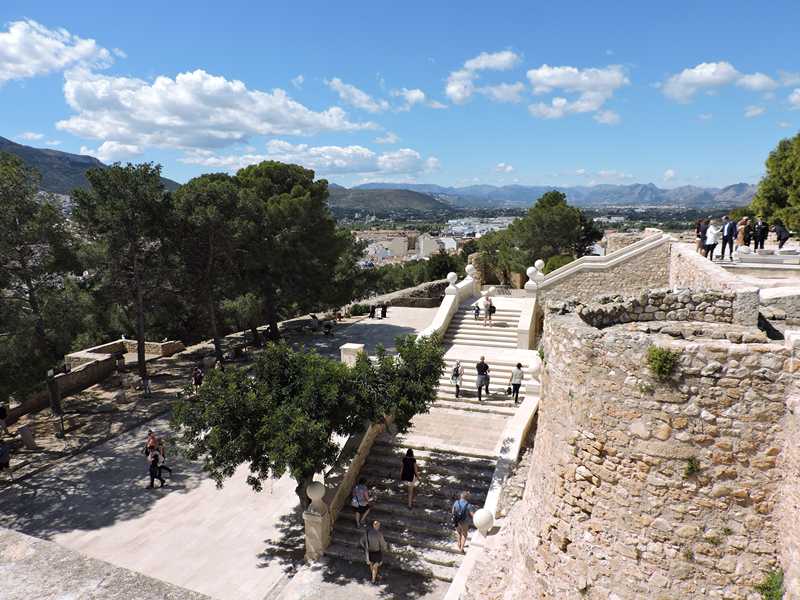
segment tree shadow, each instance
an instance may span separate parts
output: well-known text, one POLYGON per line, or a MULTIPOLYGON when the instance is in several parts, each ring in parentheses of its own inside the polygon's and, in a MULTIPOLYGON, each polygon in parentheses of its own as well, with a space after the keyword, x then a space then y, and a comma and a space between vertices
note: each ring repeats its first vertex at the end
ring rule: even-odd
POLYGON ((366 597, 371 597, 389 600, 418 600, 432 594, 439 589, 443 590, 441 596, 448 585, 433 578, 399 569, 392 565, 392 554, 388 553, 380 570, 380 580, 377 586, 371 583, 369 569, 366 562, 359 563, 337 558, 328 557, 325 562, 315 565, 320 571, 322 581, 328 584, 350 587, 354 585, 365 588, 363 594, 353 591, 351 597, 359 599, 366 597))
POLYGON ((291 512, 284 515, 278 519, 277 532, 274 538, 265 540, 266 548, 258 554, 259 562, 258 567, 263 568, 271 565, 273 561, 278 561, 284 573, 293 573, 304 564, 305 548, 305 533, 303 517, 303 509, 298 505, 291 512))
POLYGON ((327 336, 322 333, 292 332, 285 335, 286 340, 294 349, 304 348, 308 350, 314 349, 320 354, 337 358, 340 354, 340 346, 346 343, 363 343, 368 354, 374 354, 378 345, 382 345, 390 352, 394 351, 397 337, 416 333, 416 329, 411 326, 404 326, 378 321, 363 320, 344 326, 340 329, 334 329, 333 336, 327 336))

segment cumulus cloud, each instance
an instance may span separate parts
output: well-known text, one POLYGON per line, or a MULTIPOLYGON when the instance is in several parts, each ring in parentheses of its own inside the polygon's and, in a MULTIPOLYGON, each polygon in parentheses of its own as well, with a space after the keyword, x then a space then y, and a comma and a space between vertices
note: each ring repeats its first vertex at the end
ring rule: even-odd
POLYGON ((45 145, 53 147, 55 146, 59 146, 61 143, 61 141, 57 140, 47 140, 45 143, 45 145))
POLYGON ((478 88, 478 92, 486 96, 495 102, 506 103, 518 103, 522 100, 521 96, 526 86, 520 81, 515 83, 503 83, 496 85, 478 88))
POLYGON ((663 84, 662 89, 663 93, 672 99, 681 102, 688 102, 699 90, 709 89, 734 83, 741 75, 729 62, 721 61, 719 62, 701 63, 694 67, 685 69, 679 73, 672 76, 663 84))
POLYGON ((534 94, 541 95, 557 91, 578 94, 574 101, 558 95, 551 99, 550 103, 541 102, 528 106, 532 115, 540 118, 555 119, 571 114, 596 112, 595 121, 606 124, 617 124, 620 120, 619 115, 609 110, 601 110, 617 89, 630 83, 623 69, 620 65, 613 65, 603 68, 593 68, 581 69, 570 66, 552 67, 545 64, 538 68, 529 70, 527 76, 533 88, 534 94))
POLYGON ((271 140, 266 145, 266 154, 222 155, 206 150, 193 151, 180 160, 185 163, 232 170, 266 160, 276 160, 289 163, 295 163, 314 170, 320 175, 335 174, 399 174, 410 175, 435 170, 439 165, 438 159, 434 157, 425 158, 415 150, 407 148, 380 153, 359 145, 343 146, 311 146, 307 144, 295 144, 282 140, 271 140))
POLYGON ((519 55, 509 50, 492 53, 483 52, 477 56, 466 61, 461 69, 451 72, 448 77, 445 88, 445 93, 450 100, 457 104, 464 104, 476 91, 475 81, 479 76, 480 71, 489 70, 501 71, 510 69, 517 65, 520 60, 519 55))
POLYGON ((399 136, 391 131, 387 131, 385 135, 377 137, 375 140, 376 143, 383 144, 394 144, 400 141, 399 136))
POLYGON ((252 135, 310 135, 322 132, 373 129, 376 124, 351 122, 341 108, 333 107, 317 113, 289 97, 285 90, 277 89, 267 92, 248 89, 243 82, 212 75, 202 70, 177 74, 175 78, 160 76, 151 82, 134 78, 105 76, 82 69, 68 71, 65 77, 64 92, 67 103, 78 114, 57 123, 57 128, 82 137, 129 146, 187 149, 218 148, 242 142, 252 135))
POLYGON ((16 135, 17 139, 28 141, 37 141, 42 139, 45 137, 44 134, 33 132, 23 132, 17 136, 16 135))
POLYGON ((800 72, 791 72, 787 71, 779 70, 779 75, 782 85, 787 86, 792 86, 800 84, 800 72))
POLYGON ((0 32, 0 85, 7 81, 34 77, 60 71, 80 65, 96 67, 107 67, 113 60, 111 53, 106 49, 98 45, 95 40, 81 38, 63 29, 50 29, 32 20, 10 22, 7 31, 0 32))
POLYGON ((402 111, 408 111, 415 105, 424 103, 426 99, 426 94, 420 89, 411 89, 404 88, 392 91, 392 96, 402 98, 404 103, 396 109, 402 111))
POLYGON ((663 181, 668 182, 672 180, 676 177, 676 171, 673 169, 669 168, 664 171, 663 176, 663 181))
POLYGON ((297 89, 301 89, 305 80, 304 75, 300 74, 295 77, 291 79, 291 84, 297 89))
POLYGON ((82 145, 79 154, 94 156, 102 162, 113 162, 131 158, 142 154, 142 150, 138 145, 132 144, 123 144, 112 141, 108 141, 101 144, 96 150, 82 145))
POLYGON ((389 103, 385 100, 381 99, 377 100, 365 92, 353 85, 344 82, 338 78, 334 78, 330 80, 325 80, 325 84, 338 94, 342 102, 368 112, 375 113, 386 111, 389 107, 389 103))
POLYGON ((514 171, 514 167, 512 165, 502 162, 495 165, 495 171, 499 173, 511 173, 514 171))
POLYGON ((435 109, 445 109, 449 107, 445 104, 441 102, 435 100, 431 100, 428 104, 429 107, 435 109))
POLYGON ((800 109, 800 88, 797 88, 789 95, 788 100, 793 109, 800 109))
POLYGON ((770 77, 757 71, 756 73, 743 75, 736 81, 736 85, 750 90, 752 91, 765 92, 773 90, 778 87, 778 83, 770 77))
POLYGON ((746 107, 744 114, 745 118, 751 118, 756 117, 761 115, 765 113, 765 108, 758 106, 752 105, 746 107))

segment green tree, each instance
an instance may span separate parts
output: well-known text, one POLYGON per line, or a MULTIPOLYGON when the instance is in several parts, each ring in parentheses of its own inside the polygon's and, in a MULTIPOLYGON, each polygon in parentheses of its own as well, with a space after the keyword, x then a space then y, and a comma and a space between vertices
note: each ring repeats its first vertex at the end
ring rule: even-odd
POLYGON ((489 232, 478 240, 478 246, 482 253, 481 258, 483 271, 497 274, 501 284, 506 285, 510 284, 512 271, 524 271, 522 253, 516 246, 509 230, 489 232))
POLYGON ((474 239, 468 239, 464 244, 460 252, 460 255, 464 264, 466 265, 468 261, 469 255, 479 251, 479 246, 478 242, 474 239))
POLYGON ((261 340, 257 328, 264 313, 263 303, 261 297, 257 294, 250 292, 238 296, 234 298, 225 299, 221 301, 221 309, 233 322, 237 331, 245 329, 250 329, 253 337, 254 346, 261 347, 261 340))
POLYGON ((460 273, 465 266, 457 255, 453 255, 447 254, 444 250, 440 250, 439 252, 430 256, 426 265, 426 276, 427 280, 432 281, 445 278, 449 272, 453 272, 460 273))
POLYGON ((576 259, 570 255, 556 255, 548 258, 545 264, 544 270, 543 271, 545 275, 561 267, 574 261, 576 259))
POLYGON ((187 276, 188 289, 195 291, 206 313, 217 359, 223 359, 218 313, 220 299, 229 287, 230 279, 226 276, 231 270, 234 263, 236 247, 236 222, 238 218, 238 189, 232 177, 226 174, 219 173, 202 175, 191 180, 176 191, 173 198, 174 209, 177 221, 180 256, 187 276))
POLYGON ((170 267, 170 242, 174 232, 174 225, 170 199, 161 182, 160 167, 151 163, 115 165, 105 169, 93 169, 86 172, 91 188, 72 192, 75 205, 73 216, 80 227, 95 269, 113 298, 121 305, 134 323, 137 345, 138 370, 142 379, 148 375, 145 359, 146 321, 148 310, 156 308, 161 300, 170 267))
POLYGON ((46 371, 55 366, 69 348, 77 323, 65 310, 64 290, 71 272, 76 271, 79 267, 74 251, 74 238, 59 206, 51 197, 38 195, 39 175, 11 154, 0 153, 0 280, 0 398, 27 390, 45 378, 46 371))
POLYGON ((800 229, 800 132, 792 138, 781 140, 773 151, 769 155, 766 161, 766 173, 759 183, 756 194, 750 206, 752 214, 761 215, 768 221, 778 218, 790 229, 800 229))

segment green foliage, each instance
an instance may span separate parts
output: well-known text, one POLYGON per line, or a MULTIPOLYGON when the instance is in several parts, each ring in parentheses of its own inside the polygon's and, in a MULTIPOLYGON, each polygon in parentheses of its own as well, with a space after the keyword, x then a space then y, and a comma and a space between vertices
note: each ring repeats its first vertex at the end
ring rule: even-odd
POLYGON ((687 459, 687 463, 684 472, 684 477, 689 478, 697 474, 701 471, 701 466, 699 461, 696 457, 692 456, 687 459))
POLYGON ((545 358, 545 356, 543 348, 539 348, 537 352, 541 361, 544 362, 545 358))
POLYGON ((648 348, 646 360, 647 365, 659 381, 667 381, 673 373, 678 363, 680 353, 656 346, 651 346, 648 348))
POLYGON ((447 254, 443 249, 429 257, 426 266, 426 273, 427 281, 433 281, 446 278, 447 274, 451 272, 459 273, 464 270, 465 264, 460 256, 447 254))
POLYGON ((784 593, 784 584, 783 586, 784 576, 782 570, 776 570, 768 573, 762 582, 754 587, 761 595, 763 600, 782 600, 784 593))
POLYGON ((557 269, 570 263, 576 259, 571 255, 556 255, 547 259, 544 269, 544 273, 547 274, 557 269))
POLYGON ((353 316, 361 316, 366 314, 369 312, 369 308, 366 304, 354 303, 350 308, 350 314, 353 316))
POLYGON ((766 161, 766 173, 760 182, 755 196, 750 206, 750 210, 755 214, 761 214, 768 222, 778 218, 790 229, 800 229, 800 133, 790 139, 783 139, 769 155, 766 161))
POLYGON ((479 245, 477 240, 471 239, 464 243, 461 249, 460 254, 462 261, 466 266, 469 255, 479 251, 479 245))
POLYGON ((508 285, 510 281, 510 274, 514 271, 521 272, 525 269, 521 251, 515 246, 515 242, 508 230, 487 233, 478 240, 478 246, 481 252, 482 271, 486 273, 496 273, 501 284, 508 285))
POLYGON ((724 527, 722 531, 723 533, 723 535, 728 536, 733 534, 733 530, 732 529, 728 527, 724 527))
POLYGON ((694 557, 694 553, 692 549, 687 547, 683 550, 682 555, 685 560, 690 561, 694 561, 695 555, 694 557))
POLYGON ((714 546, 718 546, 722 544, 722 540, 720 537, 711 535, 705 538, 706 541, 710 544, 714 546))

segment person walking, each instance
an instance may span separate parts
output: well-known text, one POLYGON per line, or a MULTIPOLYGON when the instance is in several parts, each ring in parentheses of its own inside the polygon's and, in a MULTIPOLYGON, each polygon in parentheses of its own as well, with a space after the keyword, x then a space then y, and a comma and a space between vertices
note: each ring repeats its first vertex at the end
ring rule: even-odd
POLYGON ((512 389, 512 396, 514 400, 515 405, 519 403, 519 392, 523 379, 524 375, 521 363, 517 363, 516 367, 512 371, 510 375, 509 382, 512 389))
POLYGON ((172 475, 172 469, 166 465, 166 458, 165 445, 162 439, 158 438, 157 443, 157 451, 160 456, 159 467, 159 476, 163 475, 163 471, 168 471, 171 478, 172 475))
POLYGON ((722 244, 721 259, 724 260, 726 248, 729 248, 729 257, 730 261, 733 261, 734 244, 737 234, 737 224, 727 216, 723 216, 722 235, 722 244))
POLYGON ((352 493, 351 505, 355 508, 355 518, 357 527, 361 527, 366 525, 366 518, 370 511, 372 498, 370 496, 368 488, 366 484, 366 479, 362 477, 354 487, 352 493))
POLYGON ((458 537, 457 546, 459 552, 464 553, 464 546, 466 542, 469 530, 469 519, 474 515, 475 507, 468 502, 468 493, 465 491, 460 494, 460 498, 453 503, 451 513, 453 525, 458 537))
POLYGON ((478 401, 482 403, 482 389, 484 389, 488 398, 489 394, 489 373, 490 369, 488 365, 485 361, 485 357, 481 355, 480 360, 476 365, 477 377, 476 385, 477 383, 478 401))
POLYGON ((145 456, 148 456, 153 452, 157 450, 158 446, 158 439, 153 430, 148 430, 144 452, 145 456))
POLYGON ((487 295, 484 300, 484 326, 492 326, 492 316, 494 312, 494 308, 493 303, 491 298, 487 295))
POLYGON ((161 475, 159 470, 160 464, 160 453, 154 450, 148 453, 148 459, 150 483, 148 489, 154 489, 154 482, 157 478, 160 482, 160 487, 164 487, 165 481, 161 475))
POLYGON ((696 251, 702 255, 704 247, 705 244, 703 226, 704 221, 702 218, 698 218, 696 222, 695 230, 696 238, 696 251))
POLYGON ((737 254, 740 247, 747 246, 749 247, 750 240, 749 231, 750 226, 749 223, 749 218, 745 216, 737 222, 736 248, 737 254))
POLYGON ((379 569, 383 561, 383 553, 388 551, 388 546, 381 531, 381 525, 379 521, 375 520, 365 533, 361 541, 361 545, 365 552, 365 557, 371 573, 371 580, 373 584, 377 583, 379 576, 379 569))
POLYGON ((706 256, 709 260, 713 260, 714 252, 717 245, 718 245, 721 232, 721 229, 716 225, 715 220, 711 219, 709 222, 706 232, 706 244, 705 248, 706 256))
POLYGON ((451 374, 451 382, 455 387, 455 399, 459 398, 460 393, 460 389, 463 384, 464 369, 459 359, 454 367, 451 374))
POLYGON ((407 488, 408 498, 408 508, 413 509, 417 488, 419 484, 419 468, 412 449, 409 448, 402 460, 400 479, 407 488))
POLYGON ((790 234, 786 228, 784 227, 782 223, 778 222, 771 228, 776 234, 778 242, 778 248, 782 249, 784 245, 790 238, 790 234))
POLYGON ((473 313, 475 322, 476 321, 478 321, 480 317, 480 307, 478 303, 476 302, 473 307, 473 313))
POLYGON ((8 411, 4 403, 0 403, 0 434, 8 434, 8 429, 6 421, 8 417, 8 411))
POLYGON ((699 251, 700 255, 706 256, 706 235, 710 220, 711 219, 701 219, 698 232, 698 245, 700 246, 699 251))
POLYGON ((202 386, 204 375, 203 370, 197 365, 192 372, 192 380, 193 390, 196 395, 199 391, 200 387, 202 386))
POLYGON ((386 319, 388 314, 388 303, 384 302, 381 306, 380 313, 381 311, 381 319, 386 319))
POLYGON ((764 221, 762 216, 758 215, 756 221, 753 225, 753 238, 755 243, 754 250, 764 249, 764 244, 767 238, 769 231, 769 225, 764 221))

